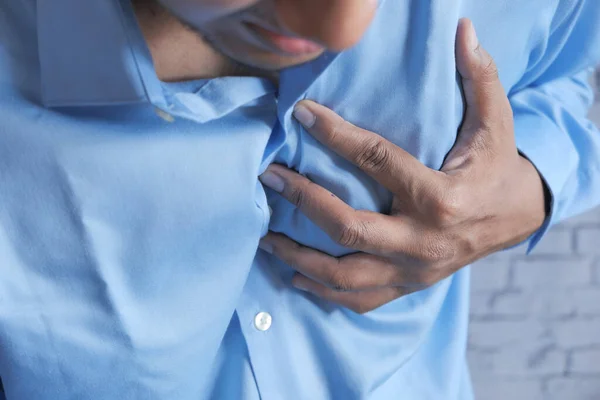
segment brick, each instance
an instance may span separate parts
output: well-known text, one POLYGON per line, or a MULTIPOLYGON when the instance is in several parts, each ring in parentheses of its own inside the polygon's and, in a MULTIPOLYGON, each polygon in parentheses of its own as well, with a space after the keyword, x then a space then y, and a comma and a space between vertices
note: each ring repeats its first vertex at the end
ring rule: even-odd
POLYGON ((530 293, 518 292, 506 292, 498 295, 494 298, 491 308, 494 315, 504 316, 523 317, 530 315, 532 312, 532 296, 530 293))
POLYGON ((486 348, 491 349, 523 343, 529 343, 544 342, 546 330, 540 322, 528 320, 522 321, 481 321, 475 320, 471 322, 469 337, 469 345, 475 348, 486 348))
POLYGON ((548 232, 536 246, 531 254, 534 255, 568 255, 573 252, 572 239, 572 233, 571 229, 559 228, 558 229, 554 229, 548 232))
POLYGON ((505 289, 508 285, 509 280, 510 264, 507 260, 496 259, 475 263, 471 269, 472 273, 473 288, 474 292, 483 291, 501 290, 505 289))
POLYGON ((510 377, 535 377, 558 376, 562 375, 565 371, 567 363, 567 356, 566 352, 556 349, 551 345, 537 345, 534 343, 525 343, 518 346, 512 346, 500 349, 491 356, 491 369, 495 375, 510 377))
MULTIPOLYGON (((569 228, 585 226, 592 225, 597 225, 600 221, 600 210, 597 209, 590 212, 585 213, 568 219, 562 222, 558 227, 563 228, 569 228)), ((598 112, 597 116, 600 121, 600 104, 597 105, 598 112)))
POLYGON ((529 257, 524 256, 521 248, 498 253, 476 264, 473 269, 471 312, 472 319, 469 340, 468 358, 477 398, 482 400, 511 399, 563 400, 600 399, 596 386, 600 385, 600 287, 600 259, 588 236, 600 227, 600 208, 594 211, 568 221, 552 229, 529 257), (506 271, 507 265, 513 265, 506 271))
POLYGON ((467 355, 468 364, 471 372, 471 376, 473 380, 480 380, 489 378, 493 377, 493 362, 492 358, 493 354, 488 351, 470 350, 467 355))
POLYGON ((515 263, 514 270, 515 287, 526 289, 541 289, 588 285, 591 281, 591 266, 592 260, 587 258, 573 257, 567 257, 565 258, 532 258, 528 260, 519 261, 515 263))
POLYGON ((540 318, 563 318, 575 315, 577 311, 577 307, 573 300, 572 294, 570 291, 559 289, 553 291, 547 290, 534 292, 532 303, 533 313, 540 318))
POLYGON ((557 378, 549 380, 547 388, 547 394, 546 398, 549 400, 596 400, 600 399, 600 379, 595 378, 557 378))
POLYGON ((598 126, 600 126, 600 103, 596 102, 596 103, 592 108, 591 113, 590 111, 591 120, 598 126))
POLYGON ((479 292, 471 294, 470 307, 470 314, 472 318, 480 318, 488 316, 491 312, 491 304, 493 297, 492 293, 479 292))
POLYGON ((494 379, 484 379, 474 381, 475 398, 485 400, 518 400, 522 399, 531 400, 544 400, 542 383, 537 380, 512 379, 508 380, 494 379))
POLYGON ((600 288, 590 288, 584 289, 573 290, 570 299, 577 311, 577 315, 590 316, 596 316, 600 317, 600 288))
POLYGON ((577 351, 573 352, 571 361, 570 366, 569 372, 573 374, 595 374, 599 375, 598 380, 600 382, 600 349, 587 349, 589 350, 577 351))
POLYGON ((520 245, 504 250, 500 252, 496 253, 496 255, 505 259, 527 255, 526 254, 528 248, 526 244, 520 244, 520 245))
POLYGON ((491 308, 494 315, 505 316, 523 317, 534 314, 537 318, 546 319, 563 318, 568 316, 575 315, 577 308, 573 301, 571 293, 561 290, 550 291, 548 290, 535 290, 537 291, 515 292, 509 292, 500 294, 495 297, 491 308))
POLYGON ((578 254, 587 255, 600 255, 600 227, 595 228, 581 228, 577 230, 576 235, 576 246, 578 254))
MULTIPOLYGON (((473 270, 471 312, 472 318, 468 357, 477 399, 488 400, 524 399, 531 400, 600 400, 600 208, 565 221, 548 232, 529 257, 524 256, 525 246, 497 253, 476 264, 473 270), (512 270, 505 271, 511 263, 512 270), (567 364, 567 352, 571 358, 567 364)), ((591 116, 600 126, 600 97, 592 110, 591 116)), ((596 84, 596 89, 600 95, 600 80, 596 84)), ((600 79, 600 69, 597 74, 600 79)))
POLYGON ((595 346, 600 345, 600 319, 593 319, 589 320, 585 319, 577 319, 579 320, 562 321, 558 321, 552 328, 555 337, 558 345, 563 348, 568 349, 576 347, 595 346))

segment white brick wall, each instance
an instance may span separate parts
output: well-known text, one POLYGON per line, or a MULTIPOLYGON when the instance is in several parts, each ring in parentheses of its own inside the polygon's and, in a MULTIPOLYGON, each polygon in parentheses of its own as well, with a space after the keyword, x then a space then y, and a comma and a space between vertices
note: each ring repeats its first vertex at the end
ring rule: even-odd
MULTIPOLYGON (((515 249, 491 256, 473 267, 473 283, 468 357, 478 400, 600 400, 600 208, 587 214, 572 219, 554 228, 540 244, 532 255, 526 257, 521 249, 515 249)), ((592 111, 592 117, 600 126, 600 100, 592 111)))

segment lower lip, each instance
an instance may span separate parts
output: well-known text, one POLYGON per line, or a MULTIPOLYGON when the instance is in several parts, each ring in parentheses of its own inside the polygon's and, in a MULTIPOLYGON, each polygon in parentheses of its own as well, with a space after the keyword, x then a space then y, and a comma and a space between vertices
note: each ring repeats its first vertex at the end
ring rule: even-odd
POLYGON ((312 54, 323 51, 323 47, 309 40, 282 35, 253 24, 248 25, 262 37, 267 40, 282 52, 292 55, 301 55, 312 54))

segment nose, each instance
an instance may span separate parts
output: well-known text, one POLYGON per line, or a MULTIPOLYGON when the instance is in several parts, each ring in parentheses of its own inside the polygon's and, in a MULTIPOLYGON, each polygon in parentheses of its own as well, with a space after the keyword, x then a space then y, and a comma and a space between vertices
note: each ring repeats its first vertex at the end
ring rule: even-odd
POLYGON ((277 8, 280 21, 284 26, 299 36, 311 39, 334 51, 341 51, 354 45, 362 38, 374 17, 378 0, 276 0, 277 8))

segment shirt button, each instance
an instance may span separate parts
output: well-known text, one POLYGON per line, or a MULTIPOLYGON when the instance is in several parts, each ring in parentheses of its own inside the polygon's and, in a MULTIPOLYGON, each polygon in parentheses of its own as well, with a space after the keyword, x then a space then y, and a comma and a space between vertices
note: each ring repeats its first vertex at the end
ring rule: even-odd
POLYGON ((167 122, 171 123, 174 122, 175 118, 170 114, 166 112, 161 109, 157 108, 155 108, 155 113, 161 118, 167 122))
POLYGON ((269 313, 265 312, 260 312, 255 316, 254 323, 255 327, 257 330, 265 332, 265 331, 269 330, 272 324, 272 317, 269 313))

